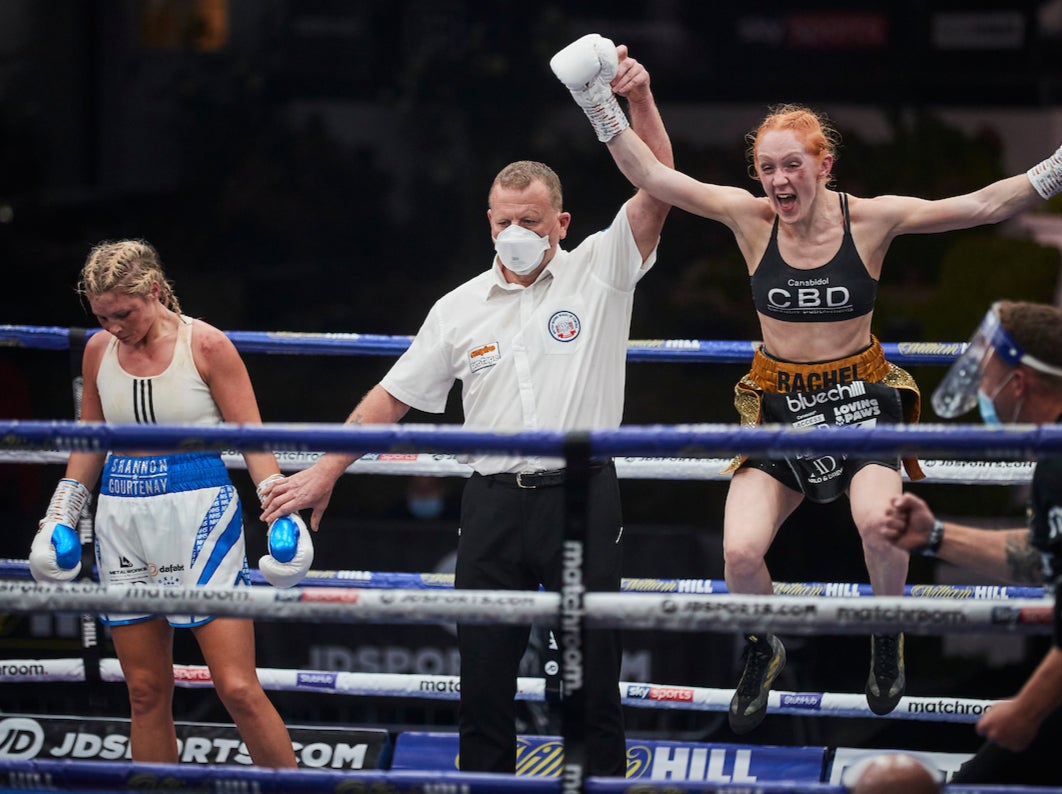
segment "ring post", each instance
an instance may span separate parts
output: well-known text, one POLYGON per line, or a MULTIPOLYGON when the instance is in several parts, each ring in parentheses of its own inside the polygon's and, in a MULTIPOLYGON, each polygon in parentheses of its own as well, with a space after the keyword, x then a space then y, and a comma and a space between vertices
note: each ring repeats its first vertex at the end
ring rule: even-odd
POLYGON ((562 775, 562 794, 581 794, 585 791, 587 752, 586 742, 585 655, 586 644, 583 563, 586 554, 587 520, 589 502, 590 438, 587 433, 575 433, 566 437, 563 447, 566 467, 565 484, 565 530, 562 563, 562 589, 560 601, 560 652, 563 687, 561 707, 562 733, 564 744, 564 763, 562 775))

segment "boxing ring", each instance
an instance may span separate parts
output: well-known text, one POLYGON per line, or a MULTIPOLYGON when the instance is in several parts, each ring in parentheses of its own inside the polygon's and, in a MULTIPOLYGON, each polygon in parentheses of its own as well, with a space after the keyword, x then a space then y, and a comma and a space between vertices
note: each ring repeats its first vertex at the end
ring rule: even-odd
MULTIPOLYGON (((774 598, 729 594, 720 580, 624 579, 622 593, 562 592, 454 591, 450 576, 377 572, 311 571, 298 588, 181 589, 140 586, 107 589, 88 581, 44 586, 31 580, 24 560, 1 560, 0 613, 27 614, 44 611, 82 615, 112 610, 197 611, 267 620, 400 624, 454 622, 553 623, 559 627, 561 674, 569 694, 559 705, 563 745, 536 774, 504 776, 457 774, 450 765, 428 771, 359 769, 356 773, 308 768, 284 772, 183 763, 174 767, 97 761, 0 759, 0 783, 50 790, 128 790, 166 779, 194 791, 725 791, 714 746, 669 747, 660 766, 687 772, 653 779, 654 747, 629 749, 628 780, 585 779, 581 773, 580 685, 582 632, 588 628, 617 627, 664 631, 730 632, 765 629, 791 635, 854 634, 901 630, 913 635, 980 633, 1041 636, 1051 631, 1051 603, 1040 588, 909 585, 905 597, 869 599, 869 585, 834 583, 776 583, 774 598), (212 778, 224 774, 223 788, 212 778)), ((802 430, 769 426, 750 428, 730 425, 630 426, 603 432, 483 434, 443 425, 348 426, 339 424, 187 427, 0 420, 0 462, 61 463, 70 450, 208 449, 221 451, 228 465, 239 467, 243 451, 275 450, 283 471, 305 468, 324 451, 368 451, 348 472, 469 476, 457 453, 520 451, 567 458, 573 491, 586 486, 580 476, 592 457, 613 456, 620 477, 713 479, 734 450, 775 457, 796 454, 919 455, 931 483, 1018 484, 1028 481, 1035 456, 1062 451, 1062 428, 1025 426, 998 428, 950 425, 802 430), (979 455, 978 461, 947 461, 956 454, 979 455)), ((265 689, 454 700, 459 696, 456 678, 260 668, 265 689)), ((242 352, 397 354, 408 344, 409 337, 229 333, 242 352)), ((51 682, 121 681, 117 661, 85 655, 82 659, 0 660, 0 681, 51 682)), ((726 711, 732 691, 625 681, 620 684, 624 704, 631 707, 726 711)), ((772 691, 767 713, 847 717, 871 717, 862 694, 786 692, 772 691)), ((631 342, 630 360, 745 361, 752 357, 753 343, 631 342)), ((972 723, 993 701, 906 697, 886 719, 972 723)), ((741 776, 738 749, 730 758, 729 783, 755 784, 756 791, 840 791, 831 769, 839 757, 809 759, 821 772, 817 779, 757 780, 747 752, 741 776)), ((962 345, 885 345, 886 354, 898 364, 951 363, 962 345)), ((68 330, 0 327, 0 340, 48 349, 69 347, 68 330)), ((211 687, 205 668, 175 665, 178 687, 211 687)), ((520 678, 518 700, 550 701, 544 678, 520 678)), ((577 508, 568 520, 569 544, 582 544, 577 508)), ((434 736, 410 736, 419 753, 430 753, 434 736)), ((582 573, 574 562, 565 579, 577 585, 582 573)))

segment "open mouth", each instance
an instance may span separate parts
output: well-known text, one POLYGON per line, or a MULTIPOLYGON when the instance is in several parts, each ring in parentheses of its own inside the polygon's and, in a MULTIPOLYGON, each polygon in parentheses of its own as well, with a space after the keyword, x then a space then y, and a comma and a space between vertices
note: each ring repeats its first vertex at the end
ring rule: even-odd
POLYGON ((785 211, 791 210, 795 206, 796 198, 795 194, 789 193, 780 193, 775 195, 775 199, 778 205, 780 210, 785 211))

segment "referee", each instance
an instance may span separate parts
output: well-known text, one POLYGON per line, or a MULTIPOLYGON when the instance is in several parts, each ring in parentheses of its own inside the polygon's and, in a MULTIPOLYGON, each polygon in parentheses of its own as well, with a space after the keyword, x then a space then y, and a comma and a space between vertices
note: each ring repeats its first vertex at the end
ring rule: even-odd
MULTIPOLYGON (((622 420, 626 353, 635 286, 656 260, 656 248, 669 207, 640 190, 621 206, 610 226, 591 235, 569 252, 559 246, 568 234, 571 215, 563 209, 560 179, 547 165, 521 160, 504 167, 490 186, 488 216, 496 255, 488 268, 435 302, 411 345, 347 418, 348 424, 398 423, 411 407, 431 413, 443 413, 454 380, 461 380, 465 429, 490 432, 599 430, 618 427, 622 420)), ((563 459, 525 455, 464 457, 474 471, 463 492, 455 582, 460 589, 561 590, 565 503, 563 459)), ((516 773, 515 695, 518 666, 529 640, 529 626, 463 625, 457 631, 461 657, 460 770, 516 773)), ((618 684, 622 649, 616 631, 588 631, 583 684, 587 718, 587 775, 626 776, 626 746, 618 684)), ((633 125, 663 163, 673 163, 671 146, 651 93, 649 73, 620 46, 600 37, 585 40, 585 57, 611 65, 598 88, 605 96, 610 124, 628 124, 612 92, 626 98, 633 125)), ((587 545, 594 555, 583 561, 586 590, 615 591, 620 586, 622 524, 618 481, 612 461, 598 460, 590 463, 587 545)), ((335 484, 357 455, 332 453, 275 485, 264 504, 263 519, 312 507, 311 526, 316 530, 335 484)))

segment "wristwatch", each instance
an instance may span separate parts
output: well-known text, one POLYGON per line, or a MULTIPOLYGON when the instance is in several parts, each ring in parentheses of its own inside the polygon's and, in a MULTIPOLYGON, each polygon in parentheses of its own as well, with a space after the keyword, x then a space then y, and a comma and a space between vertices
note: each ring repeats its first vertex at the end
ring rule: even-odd
POLYGON ((933 526, 930 532, 926 543, 914 548, 911 552, 930 557, 935 557, 938 553, 943 540, 944 524, 941 520, 934 520, 933 526))

